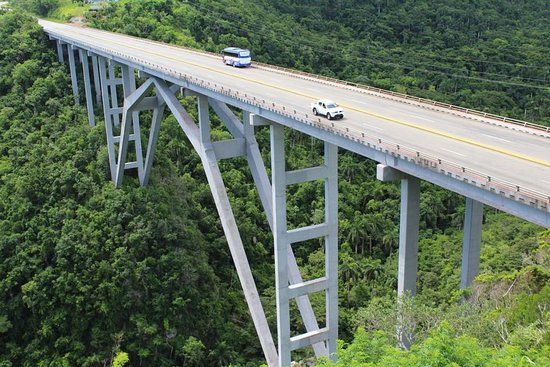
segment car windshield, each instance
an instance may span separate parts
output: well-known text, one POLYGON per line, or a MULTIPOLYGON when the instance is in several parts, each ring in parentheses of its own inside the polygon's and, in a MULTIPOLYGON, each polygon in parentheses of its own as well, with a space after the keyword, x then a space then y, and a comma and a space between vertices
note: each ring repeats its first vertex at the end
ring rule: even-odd
POLYGON ((327 108, 334 108, 338 107, 337 104, 333 103, 329 103, 331 104, 327 104, 327 108))

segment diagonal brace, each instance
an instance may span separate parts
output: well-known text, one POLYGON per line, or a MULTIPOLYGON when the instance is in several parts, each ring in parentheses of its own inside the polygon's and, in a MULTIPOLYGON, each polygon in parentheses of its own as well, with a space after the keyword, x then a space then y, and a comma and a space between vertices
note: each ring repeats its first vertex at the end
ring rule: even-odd
POLYGON ((278 356, 252 274, 238 229, 225 188, 214 151, 210 142, 202 142, 199 129, 170 90, 164 81, 155 78, 154 80, 157 92, 164 100, 200 157, 207 177, 220 218, 221 222, 248 306, 267 362, 270 367, 277 367, 278 356))
POLYGON ((135 106, 144 98, 146 93, 153 87, 153 79, 149 79, 144 83, 134 92, 125 98, 124 102, 120 141, 116 171, 115 182, 116 187, 120 187, 122 183, 125 166, 130 130, 131 125, 132 127, 132 113, 135 106))

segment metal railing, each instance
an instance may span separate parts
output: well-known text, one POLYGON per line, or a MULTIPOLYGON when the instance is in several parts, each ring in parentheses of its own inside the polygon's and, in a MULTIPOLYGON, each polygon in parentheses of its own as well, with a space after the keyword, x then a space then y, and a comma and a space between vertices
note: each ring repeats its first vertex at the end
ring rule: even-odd
MULTIPOLYGON (((123 60, 127 60, 150 69, 214 92, 225 95, 241 102, 263 109, 268 110, 303 123, 362 144, 370 148, 409 162, 502 196, 525 204, 543 211, 550 212, 550 196, 483 173, 439 158, 393 142, 370 136, 359 130, 343 126, 339 124, 291 109, 283 105, 257 98, 248 94, 227 88, 213 82, 205 81, 199 78, 153 63, 106 48, 88 44, 84 42, 72 42, 78 47, 89 48, 92 52, 96 50, 101 51, 108 56, 117 57, 123 60)), ((61 35, 57 35, 53 32, 47 32, 66 42, 61 35)))

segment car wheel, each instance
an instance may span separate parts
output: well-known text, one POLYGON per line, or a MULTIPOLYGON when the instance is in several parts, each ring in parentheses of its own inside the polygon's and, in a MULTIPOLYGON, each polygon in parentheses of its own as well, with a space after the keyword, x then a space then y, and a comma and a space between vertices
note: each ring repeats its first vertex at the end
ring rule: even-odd
POLYGON ((328 120, 331 120, 332 118, 331 114, 329 113, 328 112, 326 116, 328 120))
POLYGON ((318 114, 317 109, 315 108, 313 108, 313 113, 316 117, 318 114))

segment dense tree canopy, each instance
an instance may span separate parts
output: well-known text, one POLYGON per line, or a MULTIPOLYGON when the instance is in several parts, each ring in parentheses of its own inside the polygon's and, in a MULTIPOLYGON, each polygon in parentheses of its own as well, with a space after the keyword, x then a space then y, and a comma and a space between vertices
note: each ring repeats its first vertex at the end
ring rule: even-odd
MULTIPOLYGON (((116 190, 109 181, 109 175, 101 128, 91 130, 86 126, 83 109, 72 106, 71 89, 66 70, 59 64, 40 27, 30 18, 10 13, 0 17, 0 35, 4 41, 0 66, 2 73, 0 105, 0 280, 0 366, 39 366, 62 365, 98 366, 111 361, 120 348, 129 353, 132 364, 204 366, 242 360, 237 351, 257 357, 256 342, 247 347, 251 332, 233 270, 221 270, 224 280, 220 280, 209 260, 211 249, 221 258, 228 258, 224 247, 220 253, 217 247, 223 239, 218 233, 206 234, 218 225, 213 213, 201 215, 208 191, 204 184, 195 184, 192 178, 179 178, 168 160, 158 180, 147 189, 140 189, 135 182, 123 190, 116 190), (232 317, 247 320, 245 327, 230 323, 232 317), (238 302, 225 302, 226 297, 238 302)), ((179 147, 166 143, 157 158, 159 163, 179 147)), ((230 261, 222 260, 223 268, 229 267, 230 261)))

